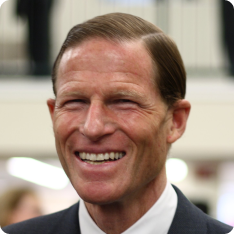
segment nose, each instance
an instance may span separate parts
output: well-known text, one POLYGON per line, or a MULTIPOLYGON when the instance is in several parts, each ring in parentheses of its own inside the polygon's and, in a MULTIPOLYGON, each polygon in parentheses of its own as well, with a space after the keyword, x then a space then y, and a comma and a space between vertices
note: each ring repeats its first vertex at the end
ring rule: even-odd
POLYGON ((110 118, 107 113, 105 106, 101 103, 91 103, 88 110, 84 123, 80 128, 80 132, 86 137, 90 140, 95 142, 101 139, 105 136, 112 134, 115 130, 114 126, 110 118))

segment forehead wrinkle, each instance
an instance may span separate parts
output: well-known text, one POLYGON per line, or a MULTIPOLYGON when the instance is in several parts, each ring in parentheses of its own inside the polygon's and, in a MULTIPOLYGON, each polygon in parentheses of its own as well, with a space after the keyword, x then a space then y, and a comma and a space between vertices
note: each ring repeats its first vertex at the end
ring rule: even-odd
MULTIPOLYGON (((131 71, 126 71, 123 69, 124 70, 114 71, 102 71, 86 69, 79 68, 78 70, 74 70, 62 73, 59 78, 62 79, 66 78, 67 77, 73 79, 73 78, 77 78, 81 77, 82 79, 82 74, 79 73, 85 72, 83 73, 86 74, 92 73, 103 74, 114 74, 111 76, 115 77, 115 74, 117 78, 121 78, 124 74, 124 77, 133 75, 138 77, 141 78, 142 76, 142 74, 138 74, 137 72, 131 71), (119 73, 121 76, 118 76, 119 73)), ((78 82, 85 82, 85 80, 78 80, 78 82)), ((133 83, 131 82, 130 82, 124 81, 126 83, 133 83)), ((114 82, 118 82, 118 81, 114 81, 114 82)), ((123 82, 121 81, 119 81, 119 82, 123 82)), ((109 82, 108 80, 107 82, 109 82)))
MULTIPOLYGON (((128 72, 113 72, 113 73, 109 79, 104 81, 100 80, 101 83, 107 83, 109 84, 109 88, 112 88, 112 85, 116 83, 123 84, 129 84, 134 86, 138 86, 141 90, 141 85, 136 82, 131 81, 134 75, 138 77, 135 81, 139 79, 139 83, 141 79, 146 79, 140 75, 136 73, 128 72), (126 79, 128 76, 130 80, 126 79), (122 75, 117 75, 120 74, 122 75)), ((72 83, 77 83, 78 87, 80 82, 81 88, 80 86, 80 90, 84 83, 91 83, 82 75, 78 73, 82 72, 83 71, 78 71, 76 72, 72 71, 73 74, 70 76, 60 76, 58 81, 64 86, 63 82, 64 78, 66 81, 68 78, 68 82, 65 82, 65 87, 61 88, 59 92, 59 93, 63 94, 68 92, 70 93, 73 91, 65 90, 74 85, 72 83), (75 78, 77 80, 72 80, 75 78)), ((99 77, 96 77, 94 74, 92 79, 96 82, 99 82, 99 77)), ((107 74, 112 72, 97 72, 85 71, 88 73, 103 73, 107 74)), ((150 82, 155 88, 155 84, 153 84, 152 79, 153 78, 150 78, 150 82)), ((135 90, 135 96, 139 96, 140 92, 137 93, 135 90)), ((102 85, 99 85, 100 89, 102 88, 102 85)), ((70 94, 66 94, 67 97, 70 94)), ((158 89, 154 90, 157 91, 157 90, 158 89)), ((81 92, 81 90, 78 91, 81 92)), ((133 92, 134 91, 130 92, 133 93, 133 92)), ((132 86, 131 89, 132 91, 132 86)))
POLYGON ((141 94, 143 93, 133 90, 118 90, 116 91, 115 91, 112 93, 113 95, 118 97, 122 97, 126 96, 127 97, 139 98, 143 99, 142 98, 145 96, 141 94))
MULTIPOLYGON (((141 85, 138 84, 130 81, 118 81, 116 80, 111 82, 109 81, 104 82, 104 83, 108 82, 109 83, 108 87, 102 86, 103 85, 92 87, 99 91, 102 95, 106 95, 111 96, 125 96, 138 98, 142 98, 146 95, 143 94, 141 85), (124 87, 112 85, 116 83, 118 83, 123 85, 126 84, 126 85, 130 84, 131 86, 132 87, 124 86, 124 87), (133 86, 137 86, 134 90, 133 86)), ((75 83, 80 83, 81 85, 79 88, 79 84, 76 88, 76 90, 69 90, 69 87, 73 86, 72 84, 60 90, 60 97, 73 96, 83 96, 87 95, 87 90, 84 91, 83 88, 84 88, 82 84, 88 82, 85 80, 81 81, 75 81, 75 83)), ((157 92, 157 90, 154 91, 157 92)))
POLYGON ((60 96, 60 97, 73 96, 82 96, 86 93, 88 92, 84 92, 79 90, 80 91, 69 91, 65 92, 67 91, 63 92, 62 93, 60 96))

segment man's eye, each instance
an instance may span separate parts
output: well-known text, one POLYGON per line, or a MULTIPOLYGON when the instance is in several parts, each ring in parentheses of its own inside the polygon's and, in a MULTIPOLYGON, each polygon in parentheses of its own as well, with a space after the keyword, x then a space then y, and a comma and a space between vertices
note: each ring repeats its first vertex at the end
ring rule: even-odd
POLYGON ((72 109, 74 108, 76 109, 81 107, 85 105, 84 104, 87 102, 85 100, 81 99, 71 99, 73 100, 68 100, 64 103, 64 107, 71 109, 72 107, 72 109))
POLYGON ((134 107, 137 103, 131 100, 127 99, 119 99, 115 101, 115 104, 123 106, 133 106, 134 104, 134 107))
POLYGON ((126 99, 120 99, 116 102, 123 103, 135 103, 133 101, 126 99))
POLYGON ((79 99, 73 99, 75 100, 70 100, 65 103, 85 103, 85 100, 79 99))

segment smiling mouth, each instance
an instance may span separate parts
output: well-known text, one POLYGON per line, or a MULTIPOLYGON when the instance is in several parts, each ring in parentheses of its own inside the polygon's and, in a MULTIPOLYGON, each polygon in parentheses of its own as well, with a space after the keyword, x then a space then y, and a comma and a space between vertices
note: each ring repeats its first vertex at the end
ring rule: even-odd
POLYGON ((93 153, 79 152, 75 152, 75 155, 81 159, 83 161, 90 164, 96 164, 94 165, 102 164, 107 162, 116 161, 124 157, 127 154, 124 152, 115 152, 103 153, 97 154, 93 153))

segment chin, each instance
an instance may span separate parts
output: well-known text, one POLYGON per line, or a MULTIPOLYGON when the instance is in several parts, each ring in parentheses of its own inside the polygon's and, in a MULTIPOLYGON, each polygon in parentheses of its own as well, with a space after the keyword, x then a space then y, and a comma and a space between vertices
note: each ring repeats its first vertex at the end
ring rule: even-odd
POLYGON ((121 200, 121 195, 119 192, 115 191, 107 185, 103 185, 102 183, 92 183, 88 185, 90 186, 82 186, 82 188, 77 188, 76 190, 81 199, 88 203, 100 205, 103 205, 112 203, 117 202, 121 200))

